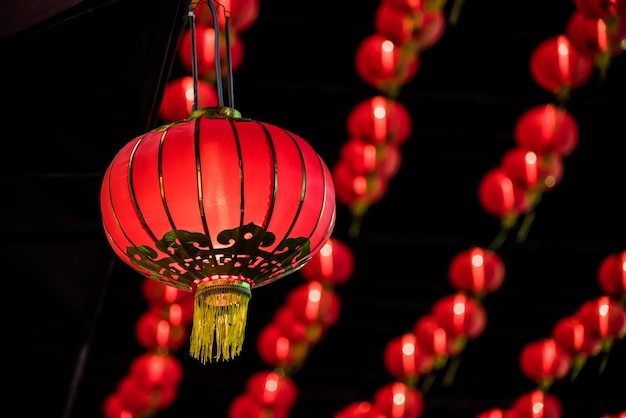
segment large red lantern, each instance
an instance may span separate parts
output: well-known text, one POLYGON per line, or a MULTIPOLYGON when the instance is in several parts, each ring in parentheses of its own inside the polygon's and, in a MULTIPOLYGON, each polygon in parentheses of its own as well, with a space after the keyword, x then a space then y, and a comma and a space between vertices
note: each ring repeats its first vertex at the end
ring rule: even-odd
POLYGON ((304 139, 279 127, 245 118, 234 108, 219 106, 195 110, 188 119, 155 129, 132 140, 118 152, 105 173, 101 191, 101 208, 106 236, 115 253, 134 270, 151 279, 196 294, 190 345, 190 354, 204 363, 216 359, 228 360, 239 354, 242 347, 251 289, 270 283, 298 270, 316 254, 329 238, 334 227, 336 211, 334 187, 330 172, 322 159, 304 139))

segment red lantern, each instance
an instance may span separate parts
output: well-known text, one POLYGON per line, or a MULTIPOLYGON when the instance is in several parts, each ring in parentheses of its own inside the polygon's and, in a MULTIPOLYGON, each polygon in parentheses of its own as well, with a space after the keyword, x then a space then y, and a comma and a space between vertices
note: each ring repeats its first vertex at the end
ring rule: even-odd
POLYGON ((601 346, 600 339, 591 335, 589 332, 585 331, 585 327, 580 321, 577 315, 572 315, 561 319, 555 324, 552 331, 552 335, 555 341, 558 345, 572 356, 576 357, 585 356, 594 356, 598 354, 601 346))
MULTIPOLYGON (((194 82, 192 76, 183 76, 168 82, 164 90, 159 110, 159 117, 166 123, 176 122, 188 118, 191 114, 193 108, 195 96, 194 91, 194 82)), ((197 88, 199 107, 209 107, 218 105, 218 95, 214 86, 206 81, 202 80, 198 80, 197 88)))
POLYGON ((412 386, 417 382, 418 378, 432 371, 435 360, 432 353, 428 351, 419 344, 415 333, 406 333, 401 336, 391 339, 384 349, 383 358, 386 369, 393 377, 406 383, 412 386))
POLYGON ((236 397, 229 406, 228 413, 228 418, 286 418, 286 416, 278 415, 273 414, 271 410, 254 399, 250 394, 245 393, 236 397))
POLYGON ((246 393, 250 395, 256 402, 275 412, 280 412, 282 416, 288 416, 291 409, 295 403, 298 395, 297 387, 289 377, 270 371, 260 371, 252 375, 249 379, 246 385, 246 393))
POLYGON ((578 313, 580 321, 588 332, 593 336, 605 340, 610 340, 616 338, 622 338, 626 333, 626 312, 622 306, 615 300, 607 296, 603 296, 596 299, 585 302, 580 308, 578 313))
POLYGON ((424 407, 424 399, 419 391, 400 382, 395 382, 384 386, 377 390, 374 395, 372 404, 386 416, 396 418, 417 418, 421 417, 424 407))
POLYGON ((175 351, 182 347, 188 340, 187 326, 183 322, 173 323, 164 315, 163 309, 157 306, 149 309, 140 316, 136 324, 135 329, 136 338, 141 346, 148 350, 159 348, 175 351))
POLYGON ((357 73, 365 83, 379 90, 383 90, 403 85, 412 80, 417 72, 419 65, 419 57, 412 50, 408 50, 395 43, 380 33, 375 33, 364 38, 357 47, 355 55, 355 65, 357 73))
POLYGON ((374 20, 375 30, 399 45, 409 41, 416 48, 418 52, 430 48, 440 40, 445 30, 446 24, 445 16, 442 10, 431 10, 424 6, 414 8, 409 11, 399 11, 392 6, 382 2, 378 7, 375 13, 374 20))
POLYGON ((617 16, 626 12, 626 3, 622 0, 612 0, 608 1, 604 0, 573 0, 577 11, 581 13, 589 19, 603 19, 617 16))
POLYGON ((478 247, 474 247, 461 252, 454 256, 448 267, 448 276, 451 284, 456 290, 481 295, 491 293, 499 289, 504 281, 505 273, 505 267, 503 261, 494 251, 478 247))
POLYGON ((388 418, 384 414, 369 402, 364 401, 360 402, 354 402, 346 406, 334 414, 333 418, 388 418))
POLYGON ((260 331, 257 341, 257 350, 260 358, 267 364, 273 367, 286 369, 298 365, 307 356, 309 349, 309 344, 302 340, 292 340, 283 333, 275 323, 270 323, 260 331))
MULTIPOLYGON (((214 0, 218 23, 218 27, 225 30, 226 24, 226 16, 230 16, 230 26, 231 30, 238 32, 244 31, 251 27, 258 17, 260 6, 259 0, 221 0, 218 2, 214 0)), ((195 11, 196 17, 199 23, 208 27, 213 27, 214 18, 211 8, 206 1, 198 0, 192 0, 191 4, 195 4, 195 11)))
POLYGON ((534 106, 522 114, 518 119, 514 128, 514 137, 518 145, 524 148, 535 152, 540 155, 548 154, 553 152, 562 156, 566 156, 570 155, 578 144, 579 134, 578 126, 575 119, 565 108, 556 106, 552 104, 534 106))
POLYGON ((560 380, 570 371, 571 365, 571 358, 568 352, 559 346, 553 338, 545 338, 545 339, 526 344, 522 349, 520 356, 520 367, 522 372, 527 378, 536 383, 542 388, 546 389, 556 380, 560 380))
POLYGON ((401 153, 397 146, 390 144, 375 145, 371 143, 366 142, 359 138, 355 137, 350 139, 343 144, 340 150, 340 159, 345 162, 356 175, 367 175, 377 170, 383 177, 389 179, 395 176, 399 170, 401 159, 401 153))
POLYGON ((353 172, 345 161, 340 160, 333 168, 332 175, 336 191, 337 201, 347 206, 367 205, 371 205, 380 201, 385 194, 388 188, 388 180, 378 172, 374 172, 368 175, 358 175, 353 172))
POLYGON ((486 324, 486 311, 479 303, 462 293, 458 293, 452 295, 444 296, 433 304, 432 312, 438 324, 453 338, 463 337, 471 340, 476 338, 484 331, 486 324))
POLYGON ((478 414, 475 418, 514 418, 518 417, 514 414, 514 411, 506 410, 499 408, 494 408, 482 412, 478 414))
POLYGON ((297 316, 297 314, 287 306, 283 306, 275 312, 273 319, 280 332, 291 341, 303 341, 309 344, 317 343, 323 336, 325 328, 321 323, 314 321, 315 322, 306 321, 297 316))
MULTIPOLYGON (((196 25, 196 62, 198 74, 209 80, 214 81, 216 73, 215 52, 215 31, 212 27, 208 27, 201 25, 196 25)), ((184 69, 193 74, 191 29, 187 29, 180 40, 180 45, 178 51, 178 57, 184 69)), ((236 31, 230 34, 231 71, 236 71, 241 65, 243 61, 245 51, 243 42, 238 35, 236 31)), ((225 74, 229 71, 227 59, 227 54, 228 50, 225 42, 220 42, 220 70, 221 74, 225 74)), ((203 106, 199 105, 199 107, 209 107, 203 106)))
POLYGON ((286 308, 294 312, 295 316, 305 323, 319 323, 325 328, 335 323, 339 316, 341 305, 340 299, 332 289, 324 288, 320 282, 315 281, 311 281, 293 289, 289 294, 285 304, 286 308))
POLYGON ((623 297, 626 290, 626 250, 618 254, 612 254, 605 257, 602 261, 597 272, 597 278, 599 286, 606 294, 620 300, 623 297))
POLYGON ((566 94, 571 90, 580 87, 588 81, 593 71, 593 60, 577 51, 565 35, 559 35, 547 39, 541 42, 533 51, 530 58, 530 69, 531 75, 536 83, 542 88, 548 91, 559 95, 566 94))
POLYGON ((178 393, 178 387, 174 386, 166 385, 150 387, 143 386, 136 380, 129 376, 125 376, 118 385, 117 391, 119 394, 121 403, 123 407, 134 413, 139 412, 144 412, 148 410, 155 410, 164 409, 172 405, 176 398, 178 393))
POLYGON ((193 296, 190 292, 175 288, 158 282, 145 277, 142 283, 142 294, 144 298, 150 306, 162 306, 174 303, 185 304, 193 304, 193 296))
POLYGON ((183 369, 181 364, 175 357, 168 355, 161 355, 149 353, 144 353, 133 360, 130 366, 130 371, 129 375, 139 384, 146 387, 150 387, 168 385, 176 386, 182 381, 183 369))
POLYGON ((540 192, 547 192, 555 188, 560 182, 563 176, 564 169, 562 157, 556 153, 550 153, 548 154, 544 154, 539 160, 540 192))
POLYGON ((503 168, 497 167, 487 172, 480 180, 478 191, 478 196, 480 204, 487 213, 493 216, 502 217, 511 213, 515 208, 516 201, 514 183, 504 172, 503 168))
POLYGON ((355 265, 354 254, 348 245, 332 236, 315 256, 301 268, 300 273, 303 278, 308 281, 318 281, 324 284, 336 286, 344 283, 349 280, 353 273, 355 265))
POLYGON ((429 352, 435 355, 435 361, 439 362, 446 359, 448 355, 456 355, 462 350, 452 343, 452 338, 447 331, 443 327, 439 325, 435 317, 432 313, 420 317, 415 323, 413 327, 413 332, 417 338, 418 344, 429 352))
POLYGON ((116 156, 105 173, 101 193, 101 206, 106 236, 116 254, 131 267, 148 278, 196 294, 190 354, 204 363, 208 360, 233 358, 241 351, 251 289, 270 283, 296 271, 314 256, 330 237, 335 221, 335 204, 334 187, 329 170, 319 155, 302 138, 276 126, 244 118, 234 109, 225 106, 196 110, 189 119, 155 129, 129 142, 116 156))
POLYGON ((103 403, 103 418, 134 418, 135 414, 123 406, 119 393, 113 393, 107 397, 103 403))
POLYGON ((512 407, 516 418, 562 418, 562 407, 561 403, 557 397, 539 390, 533 390, 522 395, 516 399, 512 407))
POLYGON ((608 53, 608 40, 606 24, 602 18, 594 19, 590 19, 580 12, 573 12, 567 23, 566 29, 566 33, 573 47, 582 54, 592 58, 604 53, 608 53))
POLYGON ((358 138, 368 143, 377 144, 393 144, 400 146, 408 140, 412 129, 412 125, 411 116, 407 108, 399 102, 380 95, 359 102, 349 113, 347 119, 347 130, 351 138, 358 138))
POLYGON ((501 160, 501 166, 505 175, 522 188, 529 188, 533 187, 537 184, 539 175, 539 156, 534 152, 520 147, 516 147, 509 150, 504 154, 501 160))

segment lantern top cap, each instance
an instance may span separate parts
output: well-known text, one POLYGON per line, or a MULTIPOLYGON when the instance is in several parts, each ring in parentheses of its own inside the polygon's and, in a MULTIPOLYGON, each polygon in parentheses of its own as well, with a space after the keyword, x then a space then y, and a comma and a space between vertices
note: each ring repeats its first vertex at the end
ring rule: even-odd
POLYGON ((190 119, 196 119, 202 117, 206 117, 212 119, 219 119, 242 118, 241 113, 237 110, 233 108, 225 106, 213 106, 194 110, 190 115, 190 119))

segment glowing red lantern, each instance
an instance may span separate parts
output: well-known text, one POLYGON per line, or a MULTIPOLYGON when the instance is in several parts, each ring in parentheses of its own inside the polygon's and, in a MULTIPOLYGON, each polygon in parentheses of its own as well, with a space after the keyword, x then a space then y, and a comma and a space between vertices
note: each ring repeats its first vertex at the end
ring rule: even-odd
POLYGON ((228 410, 228 418, 287 418, 280 415, 273 414, 271 410, 257 401, 248 393, 244 393, 237 396, 231 403, 228 410))
POLYGON ((183 369, 181 364, 175 357, 168 355, 162 355, 150 353, 144 353, 134 359, 130 366, 130 371, 129 375, 139 384, 143 386, 150 387, 166 385, 171 385, 176 386, 182 381, 183 369))
POLYGON ((533 107, 523 113, 518 119, 514 128, 514 138, 519 146, 532 151, 540 155, 548 154, 553 152, 563 156, 567 156, 571 154, 578 144, 579 134, 579 130, 576 121, 573 117, 565 108, 556 106, 552 104, 546 104, 533 107))
POLYGON ((511 409, 514 411, 516 418, 562 418, 562 407, 561 403, 557 397, 551 394, 538 390, 533 390, 518 397, 515 401, 511 409))
POLYGON ((626 332, 626 312, 622 306, 615 300, 607 296, 603 296, 596 299, 585 302, 578 311, 579 319, 585 328, 592 336, 609 341, 615 338, 622 338, 626 332))
POLYGON ((547 39, 541 42, 533 51, 530 58, 530 69, 531 75, 536 83, 542 88, 552 93, 568 96, 570 90, 580 87, 588 81, 593 71, 593 60, 577 51, 565 35, 559 35, 547 39))
POLYGON ((123 406, 119 393, 114 393, 108 396, 107 396, 103 403, 102 411, 103 415, 103 418, 134 418, 134 413, 123 406))
POLYGON ((292 310, 285 306, 283 306, 274 313, 273 320, 281 333, 291 341, 304 341, 308 344, 313 344, 319 341, 324 334, 325 328, 322 324, 316 321, 312 322, 302 319, 292 310))
POLYGON ((388 188, 388 179, 384 177, 378 172, 374 172, 368 175, 359 175, 354 173, 346 162, 340 160, 333 168, 332 175, 334 183, 337 201, 347 206, 370 205, 374 204, 381 200, 388 188))
POLYGON ((425 50, 431 47, 439 41, 443 35, 446 25, 446 19, 442 10, 435 9, 431 10, 424 6, 413 8, 409 11, 400 11, 382 1, 375 13, 374 20, 375 30, 396 43, 401 44, 409 42, 415 47, 417 52, 425 50))
POLYGON ((485 211, 492 216, 501 217, 510 214, 515 208, 515 189, 513 181, 507 176, 502 168, 497 167, 488 171, 481 179, 479 183, 478 194, 479 202, 485 211))
POLYGON ((455 255, 448 266, 448 277, 452 286, 459 291, 463 291, 475 294, 480 297, 486 294, 491 293, 499 289, 504 281, 505 273, 505 267, 503 261, 495 251, 478 247, 473 247, 455 255))
POLYGON ((456 355, 464 348, 453 344, 453 339, 443 327, 439 325, 434 315, 430 313, 419 318, 415 323, 413 327, 413 332, 417 338, 418 344, 429 352, 435 355, 435 362, 440 363, 446 360, 449 355, 456 355))
POLYGON ((566 376, 571 367, 571 358, 569 353, 559 346, 553 338, 546 338, 541 340, 528 343, 523 347, 520 356, 520 368, 525 377, 538 384, 540 388, 547 389, 555 380, 559 380, 566 376))
POLYGON ((566 29, 566 33, 573 47, 577 49, 582 54, 593 58, 602 54, 608 53, 608 40, 606 24, 602 18, 594 19, 590 19, 580 12, 573 12, 567 23, 566 29))
POLYGON ((365 401, 355 402, 351 403, 344 407, 334 414, 333 418, 387 418, 387 415, 385 415, 379 410, 369 402, 365 401))
POLYGON ((343 144, 340 150, 340 156, 341 160, 346 162, 354 173, 358 175, 366 175, 376 171, 386 178, 391 178, 395 176, 399 170, 401 161, 401 154, 399 148, 392 144, 386 144, 376 145, 366 142, 359 138, 355 137, 350 139, 343 144))
MULTIPOLYGON (((188 118, 193 110, 195 96, 194 89, 194 82, 192 76, 183 76, 168 82, 164 90, 159 110, 159 116, 165 123, 169 123, 179 121, 188 118)), ((203 80, 198 80, 197 88, 199 106, 204 107, 218 106, 218 95, 216 90, 213 85, 203 80)))
POLYGON ((420 376, 422 376, 432 371, 435 360, 433 354, 424 348, 418 343, 418 339, 414 333, 406 333, 401 336, 391 339, 384 348, 383 359, 386 370, 395 378, 404 382, 410 386, 414 386, 420 376))
POLYGON ((300 269, 300 273, 303 278, 308 281, 318 281, 324 284, 336 286, 345 283, 352 275, 354 271, 355 263, 354 255, 350 247, 345 243, 336 238, 331 237, 316 255, 300 269))
POLYGON ((563 176, 564 171, 563 160, 559 154, 555 153, 549 153, 541 156, 539 163, 540 192, 547 192, 555 188, 560 182, 563 176))
POLYGON ((419 57, 412 50, 408 50, 395 43, 380 33, 374 33, 364 38, 357 47, 355 55, 355 65, 357 73, 364 82, 377 89, 382 90, 390 89, 405 84, 414 78, 419 66, 419 57))
POLYGON ((187 326, 183 321, 172 322, 163 314, 167 313, 158 305, 149 309, 140 316, 135 326, 135 333, 137 340, 141 346, 149 350, 156 348, 166 348, 164 349, 175 351, 182 347, 187 341, 188 337, 187 326))
MULTIPOLYGON (((208 27, 201 25, 196 25, 196 59, 197 71, 202 77, 212 81, 215 79, 216 64, 215 59, 215 31, 212 27, 208 27)), ((178 51, 178 56, 181 64, 186 71, 193 74, 192 51, 192 44, 191 29, 187 29, 184 33, 180 41, 180 45, 178 51)), ((232 32, 230 42, 231 70, 236 71, 242 64, 245 52, 244 45, 237 32, 232 32)), ((221 74, 227 74, 228 70, 227 54, 228 50, 225 42, 220 42, 219 50, 221 74)), ((209 107, 203 106, 199 105, 199 107, 209 107)))
POLYGON ((573 357, 578 358, 586 356, 595 356, 599 351, 601 346, 600 339, 591 335, 590 333, 585 331, 585 327, 580 321, 577 314, 561 318, 555 325, 552 330, 552 335, 556 343, 573 357))
POLYGON ((494 408, 482 412, 478 414, 475 418, 515 418, 514 411, 506 410, 499 408, 494 408))
POLYGON ((436 301, 432 308, 432 312, 438 324, 447 331, 448 335, 455 339, 460 337, 470 340, 477 338, 484 330, 486 325, 486 312, 483 306, 476 301, 468 297, 463 293, 457 293, 451 295, 445 296, 436 301))
POLYGON ((297 388, 293 381, 288 377, 272 371, 261 371, 253 374, 248 380, 246 386, 246 393, 250 395, 255 401, 267 408, 270 408, 274 413, 279 412, 283 416, 288 416, 291 409, 297 400, 298 392, 297 388))
POLYGON ((539 157, 535 152, 519 147, 508 150, 502 157, 500 165, 505 175, 522 188, 529 188, 533 187, 537 184, 539 175, 539 157))
MULTIPOLYGON (((230 19, 230 26, 231 30, 239 32, 244 31, 251 27, 258 17, 260 6, 259 0, 220 0, 219 2, 215 1, 215 8, 219 29, 225 29, 226 25, 226 16, 228 15, 230 19)), ((192 0, 191 4, 195 6, 195 12, 198 23, 202 24, 209 27, 213 27, 214 17, 211 8, 207 2, 199 0, 192 0)))
POLYGON ((374 393, 372 404, 386 416, 396 418, 419 418, 422 414, 424 407, 424 402, 422 394, 416 389, 408 386, 400 382, 396 382, 383 386, 374 393))
POLYGON ((270 283, 296 271, 314 256, 330 237, 335 221, 336 210, 333 181, 326 164, 307 142, 296 135, 276 126, 244 118, 234 108, 214 107, 194 111, 189 119, 158 128, 132 140, 118 152, 105 173, 101 191, 101 207, 106 235, 115 253, 131 267, 148 278, 195 294, 195 302, 190 354, 204 363, 208 360, 233 358, 241 351, 251 289, 270 283))
POLYGON ((119 394, 121 403, 123 407, 134 413, 139 412, 145 412, 151 410, 155 410, 164 409, 172 405, 176 398, 178 393, 178 387, 175 385, 165 385, 149 387, 141 385, 139 382, 130 376, 126 376, 118 383, 117 392, 119 394))
POLYGON ((257 343, 257 350, 260 358, 267 364, 273 367, 287 369, 291 368, 301 363, 303 359, 307 356, 309 349, 309 344, 302 340, 293 340, 286 336, 275 323, 270 323, 261 330, 258 336, 257 343))
POLYGON ((616 254, 611 254, 605 257, 600 264, 597 273, 597 280, 600 287, 606 294, 620 300, 625 293, 626 287, 626 251, 616 254))
POLYGON ((174 303, 185 304, 189 304, 193 305, 193 295, 186 291, 175 288, 158 282, 145 277, 142 283, 142 294, 144 298, 150 306, 162 306, 174 303))
POLYGON ((306 323, 319 323, 325 328, 335 323, 339 316, 341 307, 341 302, 334 290, 328 288, 324 288, 320 282, 315 281, 311 281, 293 289, 289 294, 286 301, 285 306, 293 312, 297 318, 306 323))
POLYGON ((358 138, 368 143, 377 144, 394 144, 399 146, 406 142, 411 134, 412 126, 411 116, 407 108, 399 102, 383 96, 378 95, 362 101, 356 104, 347 116, 347 130, 351 138, 358 138))

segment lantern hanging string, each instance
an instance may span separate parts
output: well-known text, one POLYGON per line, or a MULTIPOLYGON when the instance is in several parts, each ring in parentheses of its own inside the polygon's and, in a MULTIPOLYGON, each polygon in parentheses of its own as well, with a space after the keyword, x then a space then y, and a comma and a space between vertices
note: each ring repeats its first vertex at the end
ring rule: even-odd
POLYGON ((229 100, 229 107, 234 108, 234 90, 233 86, 232 65, 231 44, 231 40, 230 36, 231 32, 231 26, 230 22, 231 18, 230 12, 225 11, 225 31, 226 51, 227 67, 228 71, 227 76, 228 96, 229 100))

